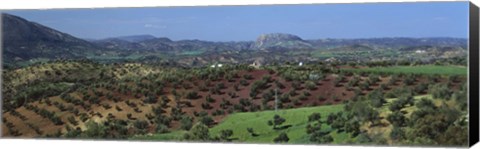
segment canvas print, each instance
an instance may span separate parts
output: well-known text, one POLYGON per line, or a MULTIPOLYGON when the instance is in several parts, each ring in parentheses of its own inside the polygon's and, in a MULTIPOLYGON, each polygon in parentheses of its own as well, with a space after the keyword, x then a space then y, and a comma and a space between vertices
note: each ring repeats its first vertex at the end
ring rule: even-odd
POLYGON ((4 10, 1 15, 2 37, 1 138, 83 139, 92 140, 153 141, 229 143, 339 145, 426 146, 466 146, 468 142, 467 76, 468 62, 468 2, 425 2, 420 3, 311 4, 293 5, 201 6, 177 7, 76 9, 28 10, 4 10))

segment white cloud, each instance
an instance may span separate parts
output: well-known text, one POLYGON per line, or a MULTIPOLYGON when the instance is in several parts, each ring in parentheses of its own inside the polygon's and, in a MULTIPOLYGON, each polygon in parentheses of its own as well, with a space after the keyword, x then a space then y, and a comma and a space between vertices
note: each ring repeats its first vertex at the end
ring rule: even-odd
POLYGON ((143 27, 148 28, 163 29, 168 27, 164 25, 162 25, 148 24, 143 25, 145 26, 143 27))

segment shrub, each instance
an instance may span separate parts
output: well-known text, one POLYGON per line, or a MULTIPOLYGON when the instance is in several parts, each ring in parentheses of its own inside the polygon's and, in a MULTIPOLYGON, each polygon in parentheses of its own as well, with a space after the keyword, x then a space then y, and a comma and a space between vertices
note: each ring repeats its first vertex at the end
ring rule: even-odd
POLYGON ((388 114, 387 120, 395 127, 402 127, 406 125, 407 120, 405 116, 400 112, 398 111, 396 111, 394 112, 389 115, 388 114))
POLYGON ((406 135, 404 129, 403 129, 399 127, 393 127, 393 128, 390 134, 390 138, 393 140, 402 140, 406 138, 406 135))
POLYGON ((193 124, 193 119, 191 117, 187 116, 182 116, 181 120, 180 121, 181 125, 181 129, 188 130, 186 131, 190 130, 193 124))
POLYGON ((207 95, 205 98, 205 100, 210 103, 216 102, 214 101, 216 100, 212 98, 211 95, 207 95))
POLYGON ((436 85, 432 85, 428 88, 430 88, 429 92, 431 93, 433 98, 437 98, 449 100, 452 93, 451 89, 448 88, 447 85, 443 84, 434 84, 436 85))
POLYGON ((208 116, 204 116, 200 118, 200 122, 205 125, 208 126, 210 126, 214 124, 214 121, 212 117, 208 116))
POLYGON ((189 99, 197 99, 199 96, 197 92, 195 91, 191 91, 187 93, 186 98, 189 99))
POLYGON ((150 95, 145 98, 144 99, 144 103, 149 104, 153 104, 158 102, 156 101, 158 101, 156 97, 152 95, 150 95))
POLYGON ((208 141, 210 140, 210 136, 208 127, 205 125, 201 123, 196 123, 189 132, 185 134, 184 139, 189 140, 204 141, 208 141))
POLYGON ((268 123, 269 126, 273 126, 273 129, 277 129, 277 126, 283 124, 286 120, 278 115, 276 113, 273 118, 273 120, 269 120, 268 123))
POLYGON ((168 127, 162 124, 158 124, 156 127, 156 133, 168 133, 169 132, 168 127))
POLYGON ((251 136, 254 136, 258 135, 254 132, 253 128, 249 128, 251 127, 247 128, 248 134, 249 132, 251 136))
POLYGON ((316 88, 316 84, 315 83, 311 81, 307 81, 305 84, 307 89, 311 90, 315 90, 316 88))
POLYGON ((320 113, 312 113, 308 118, 308 122, 320 121, 321 117, 320 113))
POLYGON ((228 141, 232 140, 229 138, 233 135, 233 131, 231 129, 227 129, 225 130, 221 130, 220 133, 220 139, 223 140, 228 141))
POLYGON ((279 134, 280 135, 273 139, 275 140, 272 140, 276 143, 284 143, 289 141, 289 138, 285 132, 283 132, 279 134))

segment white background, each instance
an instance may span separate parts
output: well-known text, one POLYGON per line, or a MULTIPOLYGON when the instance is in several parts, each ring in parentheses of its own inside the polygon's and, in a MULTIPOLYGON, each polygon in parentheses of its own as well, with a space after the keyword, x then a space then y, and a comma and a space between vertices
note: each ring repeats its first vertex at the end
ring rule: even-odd
MULTIPOLYGON (((198 6, 213 5, 230 5, 275 4, 291 4, 326 3, 343 3, 388 2, 398 2, 429 1, 427 0, 239 0, 235 1, 231 0, 0 0, 0 9, 38 9, 61 8, 91 8, 114 7, 127 7, 158 6, 190 6, 194 5, 198 6)), ((51 149, 60 148, 77 149, 75 148, 84 149, 89 148, 118 149, 123 148, 136 149, 140 148, 145 149, 178 149, 187 148, 198 149, 202 148, 217 149, 265 149, 269 148, 282 149, 294 149, 298 148, 307 149, 330 148, 338 149, 355 148, 389 148, 398 149, 406 147, 385 147, 363 146, 340 146, 314 145, 265 145, 247 144, 193 143, 179 143, 124 141, 98 141, 76 140, 56 140, 34 139, 0 139, 0 149, 13 148, 19 149, 22 148, 47 148, 51 149)), ((471 0, 479 6, 480 0, 471 0)), ((473 148, 480 148, 478 144, 473 148)), ((433 0, 436 1, 448 1, 446 0, 433 0)))

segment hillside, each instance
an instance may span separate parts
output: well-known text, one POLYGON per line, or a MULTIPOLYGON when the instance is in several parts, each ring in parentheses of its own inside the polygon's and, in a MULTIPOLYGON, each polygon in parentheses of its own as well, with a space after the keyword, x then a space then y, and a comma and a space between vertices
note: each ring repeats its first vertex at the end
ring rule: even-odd
POLYGON ((76 59, 83 58, 88 54, 94 54, 100 51, 95 50, 97 47, 89 42, 58 31, 40 24, 28 21, 19 17, 3 13, 1 14, 2 26, 3 51, 4 65, 35 59, 76 59))
MULTIPOLYGON (((221 130, 229 129, 233 129, 233 142, 263 143, 273 143, 272 140, 281 132, 287 132, 291 141, 289 143, 298 144, 309 144, 311 143, 305 135, 306 129, 308 122, 308 116, 314 113, 321 113, 321 116, 326 120, 327 116, 332 113, 336 113, 343 110, 343 104, 336 105, 327 105, 315 107, 297 108, 293 109, 279 110, 278 112, 272 111, 251 112, 237 113, 228 116, 220 123, 216 126, 209 129, 212 136, 219 136, 221 130), (269 126, 267 125, 267 121, 271 119, 276 114, 277 114, 286 119, 285 126, 291 126, 283 130, 274 130, 269 126), (247 128, 253 128, 257 136, 252 136, 247 130, 247 128)), ((155 134, 151 136, 136 136, 130 139, 135 140, 156 140, 173 141, 182 139, 182 134, 187 133, 184 131, 174 131, 174 132, 162 134, 155 134)), ((345 133, 332 133, 334 136, 335 144, 343 144, 349 134, 345 133)), ((329 125, 325 125, 326 129, 331 129, 329 125)))
MULTIPOLYGON (((122 120, 127 122, 146 121, 156 122, 155 117, 162 116, 173 118, 166 126, 172 129, 179 129, 182 115, 198 119, 199 113, 207 114, 216 122, 220 122, 227 115, 238 112, 251 112, 274 109, 274 91, 276 87, 281 108, 296 108, 322 105, 339 104, 349 100, 358 95, 367 94, 376 89, 382 88, 394 95, 397 89, 406 87, 417 90, 418 86, 422 86, 432 78, 425 76, 396 76, 393 81, 391 76, 360 76, 347 73, 337 74, 329 72, 336 68, 310 65, 302 67, 268 67, 257 69, 243 65, 234 65, 217 68, 201 68, 193 69, 171 68, 133 63, 104 65, 90 62, 60 61, 41 65, 37 65, 5 72, 4 80, 2 112, 5 121, 14 125, 7 131, 3 131, 3 136, 24 136, 28 137, 52 135, 58 131, 63 134, 67 132, 66 127, 76 127, 85 131, 87 121, 98 122, 113 120, 122 120), (40 128, 50 131, 40 132, 32 131, 27 127, 40 128), (45 122, 35 126, 40 120, 45 122), (48 115, 52 111, 55 115, 48 115), (69 117, 78 117, 73 120, 69 117), (324 73, 319 73, 322 68, 324 73)), ((450 84, 452 88, 457 88, 465 78, 458 75, 457 80, 450 84)), ((438 83, 445 83, 451 80, 441 76, 435 76, 438 83)), ((425 89, 417 91, 423 93, 425 89)), ((153 132, 150 128, 147 132, 153 132)))

